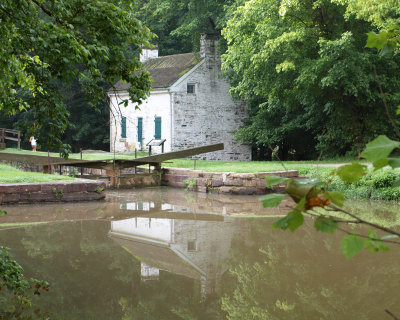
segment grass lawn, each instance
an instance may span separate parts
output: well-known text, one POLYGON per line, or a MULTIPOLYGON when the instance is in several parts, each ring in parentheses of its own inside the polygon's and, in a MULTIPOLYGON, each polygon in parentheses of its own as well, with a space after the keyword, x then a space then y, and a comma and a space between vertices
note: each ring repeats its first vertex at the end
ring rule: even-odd
POLYGON ((74 178, 67 176, 53 175, 34 172, 25 172, 21 171, 14 167, 4 164, 0 164, 0 184, 13 183, 36 183, 40 182, 63 181, 69 181, 74 180, 74 178))
MULTIPOLYGON (((104 152, 104 154, 101 152, 97 153, 82 153, 82 160, 93 160, 114 159, 114 154, 112 153, 104 152)), ((0 151, 1 152, 13 153, 20 154, 27 154, 41 156, 48 156, 48 153, 39 151, 37 152, 33 152, 30 150, 26 150, 14 148, 7 148, 0 151)), ((135 156, 134 153, 116 153, 115 156, 116 159, 134 159, 135 156)), ((70 159, 80 159, 81 156, 80 153, 71 153, 69 156, 70 159)), ((138 152, 137 155, 139 157, 143 157, 149 154, 145 152, 138 152)), ((50 152, 50 157, 59 157, 59 153, 50 152)))
MULTIPOLYGON (((247 173, 268 172, 290 170, 298 170, 300 175, 308 175, 312 172, 314 176, 318 171, 323 172, 331 172, 338 163, 343 163, 343 161, 332 162, 326 161, 316 162, 318 161, 284 161, 284 168, 279 161, 218 161, 196 160, 196 169, 208 172, 224 172, 247 173), (328 165, 332 163, 332 167, 328 165)), ((182 159, 168 161, 162 165, 165 167, 172 167, 194 169, 194 160, 182 159)), ((344 162, 350 162, 351 160, 344 162)))
MULTIPOLYGON (((314 176, 320 172, 322 173, 331 172, 333 167, 334 166, 340 163, 347 163, 358 160, 345 158, 347 159, 339 159, 319 161, 285 161, 284 166, 278 161, 218 161, 196 160, 196 169, 208 172, 225 172, 248 173, 266 172, 287 170, 298 170, 300 175, 312 175, 314 176), (328 166, 332 163, 332 167, 328 166)), ((194 160, 184 159, 178 159, 164 162, 163 167, 174 167, 194 169, 194 160)), ((113 159, 115 156, 111 153, 103 152, 105 153, 83 153, 83 160, 113 159)), ((30 154, 42 156, 47 156, 47 152, 38 152, 34 153, 29 150, 24 150, 13 148, 8 148, 3 150, 5 152, 23 154, 30 154)), ((134 153, 116 153, 115 158, 120 159, 134 159, 134 153)), ((70 159, 80 159, 80 153, 70 153, 70 159)), ((147 152, 138 152, 136 156, 141 157, 147 156, 147 152)), ((58 157, 59 153, 50 153, 50 156, 58 157)))

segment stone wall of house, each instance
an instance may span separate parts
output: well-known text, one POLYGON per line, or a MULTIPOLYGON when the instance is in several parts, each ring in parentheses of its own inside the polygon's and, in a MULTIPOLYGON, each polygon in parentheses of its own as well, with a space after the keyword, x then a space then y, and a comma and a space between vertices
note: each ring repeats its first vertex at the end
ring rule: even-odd
POLYGON ((272 189, 266 187, 266 181, 264 177, 270 175, 276 175, 285 177, 296 178, 298 177, 298 170, 293 170, 274 172, 246 173, 212 172, 206 172, 199 170, 193 170, 178 168, 164 168, 163 179, 162 184, 167 186, 180 187, 185 187, 193 191, 213 193, 247 195, 264 194, 283 191, 282 189, 285 185, 276 186, 272 189))
POLYGON ((172 141, 174 150, 180 150, 209 144, 220 143, 224 143, 225 150, 200 155, 192 157, 193 159, 216 160, 239 160, 244 161, 251 160, 251 146, 234 142, 234 136, 232 132, 241 127, 243 121, 247 116, 246 110, 243 102, 234 102, 229 93, 229 85, 221 76, 219 59, 213 60, 206 58, 202 64, 193 72, 192 72, 182 81, 171 89, 173 97, 173 121, 174 127, 172 141), (187 93, 187 84, 195 84, 195 93, 187 93))
POLYGON ((245 228, 242 222, 231 218, 226 218, 220 222, 212 221, 180 220, 174 220, 174 243, 169 246, 181 253, 192 263, 202 271, 204 272, 204 277, 202 283, 202 294, 209 294, 218 291, 222 276, 227 269, 226 261, 229 255, 232 239, 234 234, 245 228))

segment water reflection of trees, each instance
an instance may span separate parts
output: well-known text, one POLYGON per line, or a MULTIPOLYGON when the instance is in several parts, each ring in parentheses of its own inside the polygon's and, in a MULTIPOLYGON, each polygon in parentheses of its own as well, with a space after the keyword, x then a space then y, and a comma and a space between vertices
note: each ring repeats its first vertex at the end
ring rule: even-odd
MULTIPOLYGON (((344 258, 339 249, 340 235, 328 236, 316 233, 312 228, 305 227, 293 234, 272 230, 270 219, 244 219, 240 221, 240 236, 235 236, 230 249, 229 270, 224 273, 218 291, 202 299, 200 281, 161 270, 158 281, 141 281, 140 261, 119 244, 106 236, 110 228, 110 223, 95 221, 77 222, 37 226, 0 232, 0 241, 13 249, 14 257, 25 267, 26 275, 48 280, 51 284, 50 291, 34 301, 43 311, 48 311, 52 319, 163 319, 168 320, 185 319, 223 320, 262 319, 381 319, 385 317, 384 309, 389 309, 395 314, 400 314, 397 289, 400 278, 400 271, 398 267, 399 253, 395 247, 388 253, 375 254, 364 252, 350 260, 344 258)), ((0 294, 0 311, 4 306, 4 289, 0 294)))
POLYGON ((339 249, 340 235, 329 237, 317 233, 311 228, 304 228, 291 235, 271 230, 271 222, 257 219, 250 222, 246 241, 237 238, 231 248, 230 271, 223 280, 223 288, 222 308, 229 316, 229 320, 250 319, 272 319, 381 319, 385 317, 385 308, 400 315, 398 303, 398 282, 400 278, 400 270, 396 267, 399 255, 395 248, 388 254, 374 254, 366 252, 360 256, 346 261, 339 249))

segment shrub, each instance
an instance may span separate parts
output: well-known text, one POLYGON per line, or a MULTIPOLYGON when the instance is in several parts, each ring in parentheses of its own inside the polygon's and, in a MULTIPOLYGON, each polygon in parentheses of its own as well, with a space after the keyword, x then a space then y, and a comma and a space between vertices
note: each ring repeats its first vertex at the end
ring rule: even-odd
POLYGON ((313 177, 318 177, 326 183, 328 190, 341 192, 349 199, 361 199, 384 200, 395 200, 400 201, 400 187, 396 185, 396 182, 400 180, 400 172, 395 170, 388 170, 384 169, 377 171, 373 171, 373 169, 369 169, 367 173, 361 179, 354 183, 347 183, 343 181, 336 176, 331 176, 329 171, 324 171, 317 173, 314 171, 308 173, 308 176, 313 177))

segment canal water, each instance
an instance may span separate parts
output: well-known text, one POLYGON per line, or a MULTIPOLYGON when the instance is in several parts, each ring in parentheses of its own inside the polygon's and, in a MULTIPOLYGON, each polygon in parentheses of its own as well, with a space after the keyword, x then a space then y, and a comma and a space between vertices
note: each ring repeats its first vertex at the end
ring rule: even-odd
MULTIPOLYGON (((340 252, 340 243, 343 233, 331 235, 318 233, 312 228, 313 221, 306 219, 305 225, 295 232, 271 229, 277 215, 285 213, 287 208, 266 211, 253 196, 220 196, 186 192, 180 189, 159 188, 134 191, 109 192, 106 201, 97 202, 19 206, 7 206, 8 215, 0 218, 0 243, 10 248, 14 258, 24 267, 26 276, 47 280, 51 290, 33 298, 34 308, 50 319, 97 319, 182 320, 311 319, 394 319, 385 310, 400 317, 400 246, 390 246, 391 251, 376 254, 365 251, 348 260, 340 252)), ((9 297, 4 289, 0 293, 0 310, 6 310, 9 297)), ((363 226, 347 226, 355 232, 368 232, 363 226)))

